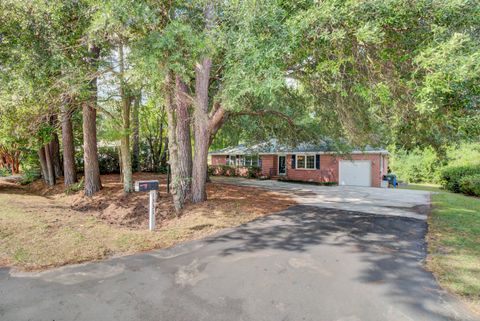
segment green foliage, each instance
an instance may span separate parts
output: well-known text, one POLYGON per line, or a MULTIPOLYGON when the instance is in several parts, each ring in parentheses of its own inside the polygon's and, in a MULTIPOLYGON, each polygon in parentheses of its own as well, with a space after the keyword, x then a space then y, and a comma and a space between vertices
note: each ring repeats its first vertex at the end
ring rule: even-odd
POLYGON ((11 175, 11 173, 10 169, 6 168, 0 168, 0 177, 7 177, 11 175))
MULTIPOLYGON (((242 141, 254 142, 275 137, 291 142, 316 140, 326 137, 360 147, 367 144, 400 146, 411 152, 399 151, 391 165, 401 179, 409 181, 436 181, 438 169, 446 162, 460 165, 470 163, 474 160, 443 155, 444 147, 454 141, 477 141, 480 136, 480 3, 474 0, 409 1, 405 0, 340 1, 336 0, 274 1, 269 0, 215 1, 212 21, 206 25, 204 1, 131 1, 127 0, 79 1, 3 0, 0 6, 0 144, 37 149, 40 140, 47 140, 52 131, 46 126, 49 116, 57 113, 66 96, 76 108, 92 96, 89 81, 99 76, 99 139, 108 142, 116 141, 129 131, 122 127, 121 103, 118 98, 120 86, 126 91, 123 96, 135 96, 148 105, 144 114, 140 113, 142 146, 149 146, 150 151, 141 155, 147 169, 158 170, 160 161, 152 159, 164 148, 159 142, 165 130, 159 125, 165 123, 161 110, 165 99, 164 76, 169 71, 181 76, 193 94, 196 62, 206 57, 212 59, 212 75, 208 93, 212 104, 219 102, 229 113, 228 121, 217 135, 216 148, 242 141), (92 65, 88 48, 93 44, 101 49, 101 60, 92 65), (119 48, 125 49, 125 70, 120 73, 118 65, 119 48), (258 113, 263 110, 280 112, 286 117, 270 112, 258 113)), ((104 171, 111 173, 113 165, 104 163, 104 171)))
POLYGON ((164 173, 166 170, 166 164, 162 162, 161 156, 166 152, 167 134, 166 132, 167 126, 165 109, 161 99, 157 98, 157 96, 152 96, 144 105, 140 106, 139 112, 140 132, 140 168, 145 171, 160 172, 164 173))
POLYGON ((397 150, 391 155, 389 166, 392 172, 396 174, 399 180, 411 183, 428 182, 432 183, 438 181, 438 171, 442 165, 436 152, 431 148, 419 149, 421 148, 416 148, 413 150, 408 152, 404 150, 397 150))
POLYGON ((247 177, 250 178, 259 178, 261 176, 262 172, 262 171, 261 167, 248 167, 248 172, 247 177))
POLYGON ((452 145, 441 149, 445 151, 441 153, 436 151, 432 147, 422 148, 416 148, 410 151, 403 149, 398 149, 393 151, 389 162, 389 166, 392 172, 398 176, 399 180, 411 183, 439 183, 441 178, 441 172, 444 167, 460 167, 480 164, 480 143, 471 143, 465 142, 458 145, 452 145))
POLYGON ((41 178, 41 174, 39 170, 35 168, 30 168, 32 169, 24 169, 23 172, 22 179, 21 177, 20 184, 23 185, 27 185, 41 178))
POLYGON ((84 186, 84 178, 82 177, 80 181, 67 187, 65 190, 65 193, 68 195, 76 193, 82 190, 83 190, 84 186))
POLYGON ((461 188, 460 183, 463 178, 469 176, 476 175, 480 175, 480 165, 466 165, 462 166, 449 166, 442 169, 441 173, 440 182, 443 187, 448 190, 457 193, 461 193, 461 188))
POLYGON ((208 165, 207 170, 207 175, 209 176, 213 176, 217 175, 216 172, 216 166, 214 165, 208 165))
POLYGON ((232 177, 237 176, 237 172, 235 167, 230 166, 226 165, 220 165, 222 166, 222 170, 223 176, 232 177))
POLYGON ((475 196, 480 196, 480 171, 478 174, 474 175, 465 176, 461 178, 459 182, 460 190, 463 194, 475 196))
POLYGON ((446 149, 446 159, 450 166, 458 166, 474 164, 480 164, 480 143, 463 143, 458 146, 454 145, 446 149))
MULTIPOLYGON (((98 148, 98 153, 100 173, 102 174, 116 174, 120 173, 119 156, 119 152, 118 147, 103 146, 98 148)), ((84 170, 83 163, 83 151, 75 154, 75 158, 76 166, 77 171, 80 172, 84 170)))
POLYGON ((40 173, 39 159, 38 154, 37 152, 31 149, 26 149, 22 150, 22 157, 21 161, 22 167, 22 171, 24 174, 28 172, 32 175, 34 175, 34 173, 40 173))
POLYGON ((107 174, 120 173, 119 158, 119 153, 117 148, 113 147, 99 147, 99 166, 101 174, 107 174))
POLYGON ((480 39, 477 35, 479 31, 480 4, 473 0, 405 1, 401 0, 385 1, 345 1, 327 0, 318 2, 303 2, 295 7, 297 14, 288 22, 298 44, 292 56, 292 76, 298 80, 304 93, 311 97, 312 115, 336 137, 346 137, 353 145, 391 143, 410 149, 431 146, 437 149, 454 140, 469 139, 480 136, 479 92, 480 74, 480 39))
POLYGON ((259 167, 238 167, 226 165, 208 165, 208 176, 225 176, 229 177, 240 176, 250 178, 259 178, 262 173, 262 169, 259 167))

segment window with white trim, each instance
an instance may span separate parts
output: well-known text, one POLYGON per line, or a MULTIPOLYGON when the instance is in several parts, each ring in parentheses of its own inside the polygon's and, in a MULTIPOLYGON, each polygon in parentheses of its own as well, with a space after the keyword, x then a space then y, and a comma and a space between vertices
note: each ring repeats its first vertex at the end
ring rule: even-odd
POLYGON ((298 155, 297 153, 296 158, 296 169, 316 169, 316 164, 315 155, 298 155))
POLYGON ((261 166, 260 160, 258 155, 228 155, 226 162, 226 165, 233 166, 237 166, 256 167, 261 166))
POLYGON ((258 167, 259 165, 259 159, 258 155, 246 155, 245 157, 245 161, 244 166, 251 167, 258 167))
POLYGON ((305 156, 303 155, 297 155, 297 161, 296 168, 299 169, 305 168, 305 156))
POLYGON ((307 155, 306 158, 306 168, 309 169, 315 169, 315 156, 313 155, 307 155))

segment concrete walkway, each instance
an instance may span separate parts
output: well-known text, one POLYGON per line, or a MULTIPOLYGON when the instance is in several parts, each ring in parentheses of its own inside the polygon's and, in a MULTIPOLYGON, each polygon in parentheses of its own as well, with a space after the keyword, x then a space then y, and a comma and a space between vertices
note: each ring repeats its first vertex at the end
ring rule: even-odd
POLYGON ((348 186, 322 186, 306 184, 291 183, 272 180, 261 180, 247 179, 235 177, 212 177, 213 181, 226 184, 257 187, 271 190, 293 196, 298 203, 305 205, 309 205, 327 208, 337 209, 383 215, 409 217, 424 220, 426 220, 429 207, 430 197, 430 192, 413 190, 390 189, 348 186))

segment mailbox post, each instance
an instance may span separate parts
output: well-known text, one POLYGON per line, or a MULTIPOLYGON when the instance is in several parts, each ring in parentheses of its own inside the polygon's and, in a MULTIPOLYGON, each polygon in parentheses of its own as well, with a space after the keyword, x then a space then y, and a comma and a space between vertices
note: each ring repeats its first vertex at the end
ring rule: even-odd
POLYGON ((149 191, 149 230, 152 231, 155 229, 155 206, 157 194, 157 192, 159 188, 159 181, 157 180, 151 180, 147 181, 136 181, 134 187, 134 188, 136 192, 140 192, 149 191))

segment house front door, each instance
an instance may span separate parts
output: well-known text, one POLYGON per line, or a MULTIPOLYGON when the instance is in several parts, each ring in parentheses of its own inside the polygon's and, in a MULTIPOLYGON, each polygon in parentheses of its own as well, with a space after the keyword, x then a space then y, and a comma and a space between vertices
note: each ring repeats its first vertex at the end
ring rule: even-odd
POLYGON ((286 156, 279 156, 278 159, 278 171, 279 175, 286 175, 286 156))

